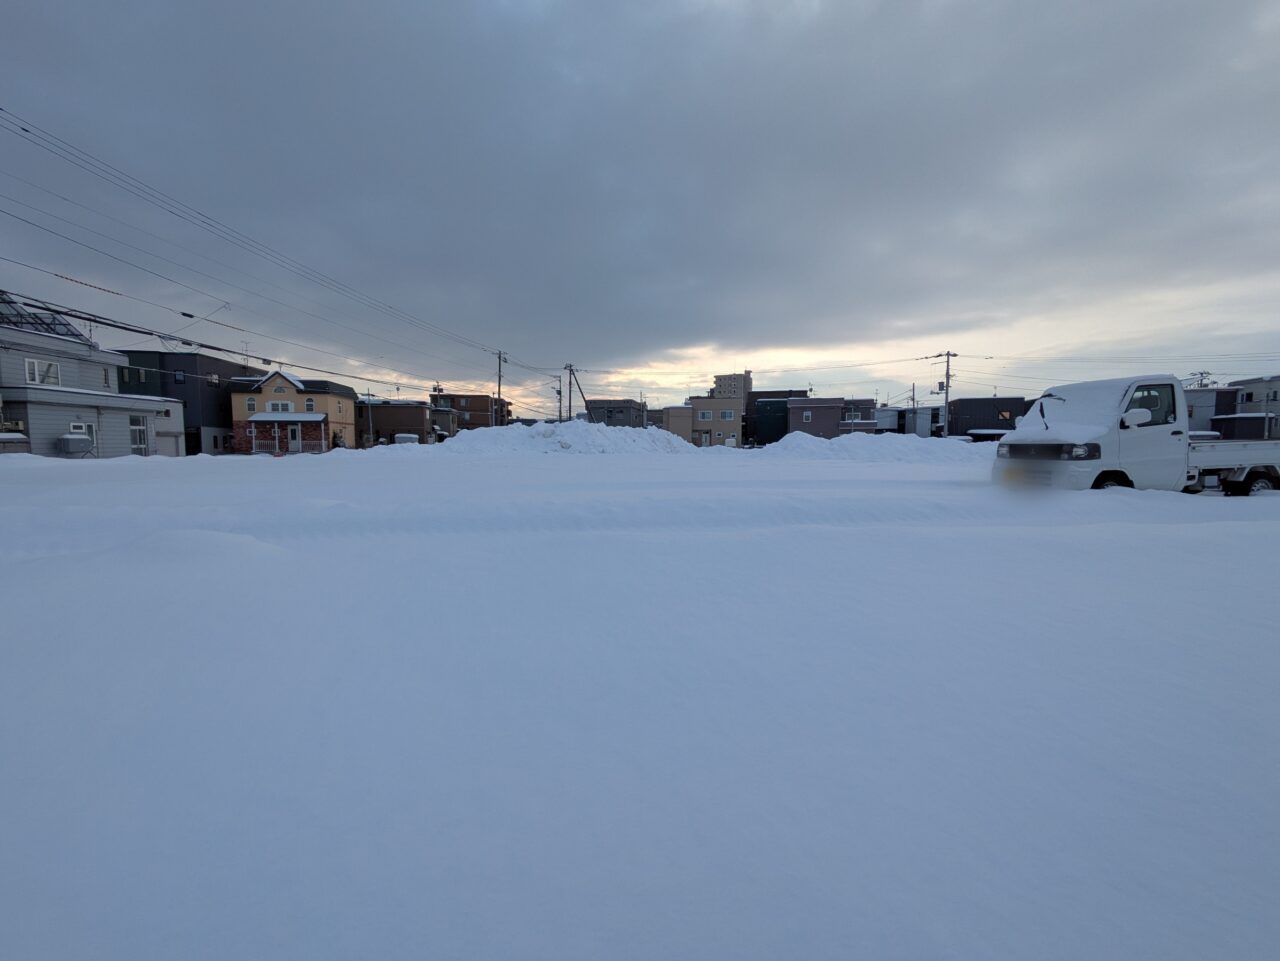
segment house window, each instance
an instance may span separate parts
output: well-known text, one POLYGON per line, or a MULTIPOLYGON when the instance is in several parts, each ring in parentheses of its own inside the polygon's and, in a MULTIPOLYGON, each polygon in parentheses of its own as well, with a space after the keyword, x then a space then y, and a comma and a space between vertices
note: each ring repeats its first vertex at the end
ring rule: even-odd
POLYGON ((721 431, 717 431, 715 435, 718 438, 723 438, 724 436, 723 432, 721 431))
POLYGON ((337 403, 337 412, 340 414, 344 412, 343 402, 340 399, 337 403))
POLYGON ((219 449, 219 438, 216 434, 212 438, 212 446, 215 451, 219 449))
POLYGON ((109 389, 111 385, 110 382, 110 377, 108 368, 104 367, 102 368, 103 382, 103 389, 109 389))
POLYGON ((149 455, 148 434, 147 425, 145 416, 139 415, 130 415, 130 454, 145 456, 149 455))
POLYGON ((60 386, 60 367, 58 363, 26 359, 26 379, 29 384, 52 386, 60 386))
POLYGON ((270 401, 268 407, 268 411, 277 413, 288 412, 293 412, 293 406, 292 402, 284 401, 270 401))
POLYGON ((698 410, 698 419, 701 421, 711 421, 713 418, 713 412, 709 410, 698 410))
POLYGON ((138 377, 139 383, 145 383, 146 379, 146 371, 143 369, 138 369, 138 377))
POLYGON ((246 408, 249 413, 254 413, 257 409, 256 398, 251 396, 246 399, 246 408))
MULTIPOLYGON (((1248 403, 1253 401, 1253 396, 1252 392, 1242 393, 1240 400, 1243 403, 1248 403)), ((30 361, 27 363, 31 363, 30 361)))
POLYGON ((812 410, 804 410, 802 416, 802 420, 804 423, 808 423, 812 422, 812 410))
POLYGON ((314 398, 309 397, 305 399, 304 407, 307 412, 314 412, 315 408, 315 402, 314 398))
POLYGON ((220 378, 218 374, 214 373, 209 373, 206 378, 207 384, 212 387, 216 387, 220 386, 220 378))
POLYGON ((458 398, 457 401, 459 407, 466 408, 468 405, 468 400, 465 398, 458 398))
POLYGON ((287 392, 285 387, 281 386, 277 386, 273 389, 273 393, 281 394, 287 392))
POLYGON ((733 420, 735 416, 735 412, 730 409, 722 409, 720 412, 720 419, 724 421, 729 421, 733 420))
POLYGON ((186 375, 184 370, 176 370, 174 373, 174 384, 184 384, 186 379, 186 375))
POLYGON ((462 415, 464 422, 471 422, 471 412, 464 412, 462 415))
POLYGON ((92 447, 96 447, 96 436, 94 424, 90 423, 77 422, 69 424, 69 432, 75 434, 80 434, 88 437, 92 447))

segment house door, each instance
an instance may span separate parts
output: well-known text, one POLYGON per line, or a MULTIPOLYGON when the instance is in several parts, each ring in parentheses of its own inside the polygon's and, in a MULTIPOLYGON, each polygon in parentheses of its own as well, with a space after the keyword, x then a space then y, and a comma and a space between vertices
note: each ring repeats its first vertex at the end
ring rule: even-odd
POLYGON ((288 424, 288 450, 291 452, 301 452, 301 447, 300 424, 288 424))

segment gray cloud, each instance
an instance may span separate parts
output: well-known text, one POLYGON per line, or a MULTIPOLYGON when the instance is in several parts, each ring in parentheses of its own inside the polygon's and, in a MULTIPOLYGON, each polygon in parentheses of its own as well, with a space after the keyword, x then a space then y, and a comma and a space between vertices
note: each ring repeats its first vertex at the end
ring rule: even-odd
MULTIPOLYGON (((1244 279, 1274 271, 1279 238, 1280 16, 1264 4, 1183 2, 1027 3, 476 2, 378 5, 69 3, 22 3, 11 21, 6 105, 144 179, 297 257, 407 310, 538 363, 627 364, 666 349, 713 342, 735 350, 956 332, 1058 305, 1169 285, 1244 279)), ((322 312, 431 355, 398 359, 439 376, 481 376, 440 356, 487 367, 483 356, 345 302, 197 234, 5 136, 3 166, 282 284, 325 305, 322 312)), ((9 222, 0 226, 1 255, 18 250, 159 297, 214 305, 9 222)), ((303 332, 361 356, 390 355, 395 348, 181 275, 264 314, 239 317, 292 338, 303 332)), ((7 193, 54 208, 48 198, 4 181, 7 193)), ((11 286, 39 286, 6 268, 11 286)))

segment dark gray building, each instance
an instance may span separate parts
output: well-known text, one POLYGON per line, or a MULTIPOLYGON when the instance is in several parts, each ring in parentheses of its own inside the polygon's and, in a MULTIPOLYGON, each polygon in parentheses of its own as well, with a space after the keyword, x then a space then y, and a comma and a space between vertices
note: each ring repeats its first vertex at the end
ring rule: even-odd
POLYGON ((586 404, 590 421, 608 426, 645 428, 646 424, 646 405, 639 401, 631 399, 587 399, 586 404))
POLYGON ((214 454, 233 453, 233 432, 230 397, 230 382, 237 377, 263 377, 266 371, 232 360, 195 353, 179 353, 127 350, 129 365, 120 370, 121 387, 138 395, 167 396, 182 400, 185 425, 186 451, 188 455, 203 453, 214 454))
POLYGON ((830 439, 839 436, 845 403, 844 398, 817 398, 807 397, 786 399, 788 432, 799 432, 822 438, 830 439))
POLYGON ((1026 412, 1028 405, 1024 396, 1012 397, 982 397, 953 399, 948 406, 948 431, 951 436, 971 436, 977 439, 995 439, 1002 432, 1012 431, 1018 418, 1026 412))
POLYGON ((748 394, 744 412, 743 437, 745 446, 760 446, 774 442, 786 433, 785 406, 783 404, 781 426, 778 422, 778 410, 776 406, 763 409, 758 406, 761 401, 771 401, 809 397, 809 391, 800 389, 776 389, 772 390, 752 390, 748 394), (762 433, 757 423, 762 411, 765 415, 766 425, 762 433))

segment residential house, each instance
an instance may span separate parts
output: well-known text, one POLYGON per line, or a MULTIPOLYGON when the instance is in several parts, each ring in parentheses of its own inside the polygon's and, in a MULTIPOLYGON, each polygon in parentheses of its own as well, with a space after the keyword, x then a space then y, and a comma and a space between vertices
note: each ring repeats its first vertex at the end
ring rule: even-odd
POLYGON ((360 447, 371 447, 395 442, 396 435, 407 434, 415 436, 420 444, 433 443, 437 440, 432 422, 432 406, 431 401, 364 397, 357 400, 356 411, 356 421, 360 447))
POLYGON ((723 446, 736 447, 741 446, 745 395, 734 397, 691 397, 689 401, 693 417, 691 442, 698 446, 723 446))
POLYGON ((1005 433, 1013 430, 1017 419, 1025 414, 1028 404, 1023 396, 1011 397, 973 397, 952 399, 948 406, 947 429, 950 436, 970 436, 976 440, 987 439, 997 439, 1005 433))
POLYGON ((0 394, 5 408, 0 429, 9 438, 4 446, 11 450, 24 447, 11 435, 23 435, 30 453, 48 456, 105 458, 132 455, 181 455, 185 452, 182 402, 173 398, 121 393, 119 371, 129 363, 126 355, 103 349, 62 315, 30 309, 0 290, 0 394))
POLYGON ((1216 416, 1223 416, 1237 413, 1237 404, 1238 390, 1234 387, 1204 387, 1202 388, 1186 388, 1185 393, 1188 410, 1189 430, 1193 432, 1205 432, 1213 430, 1212 419, 1216 416))
POLYGON ((854 398, 844 400, 839 430, 841 434, 856 433, 876 433, 878 422, 876 416, 877 405, 874 398, 854 398))
POLYGON ((511 423, 512 417, 511 401, 504 399, 500 400, 489 394, 471 394, 442 392, 433 392, 433 397, 437 406, 449 407, 457 413, 457 429, 470 429, 493 426, 503 426, 511 423))
POLYGON ((680 437, 686 441, 692 443, 693 417, 693 408, 687 404, 679 406, 670 406, 662 408, 662 428, 680 437))
POLYGON ((843 398, 811 398, 795 398, 786 400, 788 432, 801 432, 817 437, 830 439, 839 436, 845 403, 843 398))
POLYGON ((664 410, 661 408, 648 408, 646 405, 645 418, 645 426, 651 428, 663 428, 665 423, 664 418, 664 410))
POLYGON ((355 420, 357 395, 351 387, 326 380, 304 380, 284 371, 276 370, 258 378, 233 379, 230 385, 234 450, 238 453, 321 453, 336 447, 353 447, 359 442, 355 420))
POLYGON ((260 378, 268 372, 241 362, 197 353, 128 350, 129 365, 120 369, 121 387, 135 394, 153 396, 167 395, 179 399, 184 407, 185 449, 188 455, 203 453, 219 455, 233 453, 233 430, 231 408, 231 384, 234 378, 260 378))
MULTIPOLYGON (((1273 439, 1280 435, 1276 422, 1280 415, 1280 374, 1232 381, 1228 385, 1237 390, 1236 410, 1233 418, 1241 423, 1232 424, 1228 429, 1233 439, 1273 439)), ((1220 418, 1214 417, 1215 426, 1220 418)), ((1226 440, 1229 434, 1224 432, 1223 436, 1226 440)))
POLYGON ((642 402, 631 399, 588 399, 586 403, 589 420, 595 423, 610 426, 642 428, 646 426, 646 408, 642 402))

